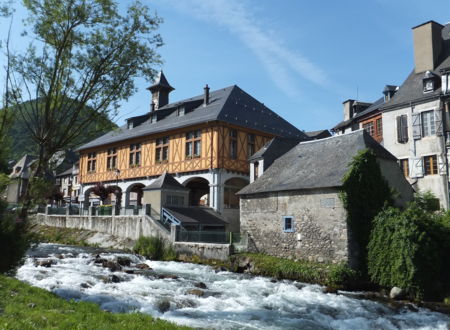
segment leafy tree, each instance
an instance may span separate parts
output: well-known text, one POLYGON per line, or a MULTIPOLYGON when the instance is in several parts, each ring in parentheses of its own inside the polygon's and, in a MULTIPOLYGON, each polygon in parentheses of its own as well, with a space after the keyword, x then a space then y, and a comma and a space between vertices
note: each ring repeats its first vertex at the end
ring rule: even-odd
POLYGON ((64 149, 85 133, 86 128, 100 116, 115 114, 121 101, 132 95, 136 89, 134 78, 139 76, 151 80, 155 74, 154 66, 160 63, 160 58, 155 49, 163 44, 161 38, 156 32, 161 20, 158 16, 150 14, 149 9, 138 1, 131 4, 124 15, 119 13, 117 3, 112 0, 22 0, 29 13, 27 25, 36 38, 37 44, 30 44, 25 53, 10 56, 12 67, 11 75, 8 81, 8 88, 16 104, 16 112, 23 122, 37 147, 38 157, 35 173, 39 178, 45 176, 48 162, 55 153, 64 149), (82 112, 87 107, 93 111, 82 112))
POLYGON ((386 205, 390 205, 393 203, 391 190, 387 182, 382 175, 376 156, 371 150, 367 149, 360 152, 354 157, 344 178, 341 195, 344 206, 347 211, 347 221, 349 229, 348 233, 352 242, 351 250, 355 255, 351 256, 357 264, 351 265, 361 270, 365 275, 367 272, 367 246, 372 228, 372 220, 382 209, 386 205))

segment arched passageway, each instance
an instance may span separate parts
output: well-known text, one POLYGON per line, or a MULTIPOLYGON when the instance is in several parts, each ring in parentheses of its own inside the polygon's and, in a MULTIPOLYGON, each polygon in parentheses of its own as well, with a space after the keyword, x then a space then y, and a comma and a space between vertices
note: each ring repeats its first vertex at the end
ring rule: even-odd
POLYGON ((141 183, 136 183, 129 186, 126 191, 125 202, 125 206, 142 206, 143 189, 145 185, 141 183))
POLYGON ((248 180, 247 180, 240 178, 232 178, 225 181, 224 186, 224 208, 228 208, 237 209, 239 208, 239 196, 235 194, 244 187, 249 184, 248 180))
POLYGON ((209 190, 210 192, 209 181, 203 178, 197 177, 191 179, 186 183, 184 183, 185 187, 190 188, 189 197, 189 206, 210 206, 209 190))

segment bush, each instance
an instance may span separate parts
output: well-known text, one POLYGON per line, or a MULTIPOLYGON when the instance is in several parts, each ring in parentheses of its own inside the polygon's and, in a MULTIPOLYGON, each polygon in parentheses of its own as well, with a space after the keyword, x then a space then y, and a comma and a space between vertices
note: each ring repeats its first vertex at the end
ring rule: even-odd
POLYGON ((150 237, 140 237, 133 248, 134 252, 144 256, 152 260, 175 260, 177 256, 175 251, 171 245, 165 243, 164 239, 159 236, 152 236, 150 237))
POLYGON ((0 263, 0 273, 6 273, 12 270, 22 262, 24 255, 31 243, 31 238, 26 229, 26 225, 22 223, 15 223, 15 215, 2 215, 0 211, 0 248, 1 254, 0 263))
POLYGON ((417 202, 410 204, 406 210, 402 211, 392 207, 387 208, 378 214, 374 220, 374 226, 368 247, 368 272, 372 281, 380 285, 387 287, 397 286, 403 288, 413 298, 419 299, 442 298, 450 289, 448 281, 450 277, 450 267, 446 261, 450 252, 450 213, 443 213, 433 214, 422 208, 417 202))

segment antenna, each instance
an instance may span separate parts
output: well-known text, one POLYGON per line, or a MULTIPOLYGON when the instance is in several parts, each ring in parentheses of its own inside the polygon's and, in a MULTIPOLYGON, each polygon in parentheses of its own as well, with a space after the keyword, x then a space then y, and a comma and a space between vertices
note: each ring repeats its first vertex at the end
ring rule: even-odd
POLYGON ((358 96, 359 90, 358 86, 356 86, 356 101, 358 101, 358 98, 359 94, 358 96))

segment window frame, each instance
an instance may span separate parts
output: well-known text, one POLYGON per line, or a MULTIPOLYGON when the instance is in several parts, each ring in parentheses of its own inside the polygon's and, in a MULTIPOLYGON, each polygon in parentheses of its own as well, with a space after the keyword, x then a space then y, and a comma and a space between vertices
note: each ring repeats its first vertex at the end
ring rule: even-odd
POLYGON ((201 157, 202 132, 199 128, 199 130, 196 130, 187 132, 185 138, 186 138, 185 145, 185 158, 188 159, 197 158, 201 157))
POLYGON ((409 139, 408 132, 408 118, 407 114, 403 114, 396 117, 397 131, 397 142, 402 144, 407 143, 409 139))
POLYGON ((236 129, 230 129, 229 134, 229 157, 234 160, 238 158, 237 146, 237 142, 238 132, 236 129))
POLYGON ((164 136, 166 137, 157 138, 155 141, 155 162, 157 163, 161 163, 168 162, 169 158, 169 146, 170 140, 169 136, 164 136))
POLYGON ((374 121, 371 121, 367 122, 362 125, 364 130, 366 130, 367 134, 368 132, 370 136, 374 137, 375 131, 375 125, 374 121))
POLYGON ((409 158, 405 158, 403 159, 399 159, 399 166, 402 172, 406 178, 408 178, 410 177, 409 172, 409 158))
POLYGON ((429 155, 423 157, 423 172, 424 176, 433 175, 438 175, 439 173, 439 168, 438 159, 437 155, 429 155))
POLYGON ((256 144, 256 138, 255 134, 253 134, 249 133, 248 135, 247 133, 247 156, 250 157, 256 152, 255 148, 256 144))
POLYGON ((141 165, 141 156, 142 144, 140 143, 134 143, 129 145, 129 167, 140 167, 141 165))
POLYGON ((109 171, 113 171, 117 169, 117 154, 118 156, 117 147, 107 148, 107 153, 106 170, 109 171))
POLYGON ((89 152, 87 156, 87 171, 88 173, 92 173, 96 172, 96 161, 97 153, 95 152, 89 152))
POLYGON ((291 233, 295 232, 295 220, 294 216, 284 216, 282 217, 283 223, 282 222, 283 228, 283 232, 287 233, 291 233), (290 225, 288 229, 287 226, 288 220, 290 221, 290 225))
POLYGON ((422 137, 433 136, 437 135, 436 134, 436 120, 434 110, 430 110, 426 111, 422 111, 420 114, 421 124, 421 129, 422 137))

